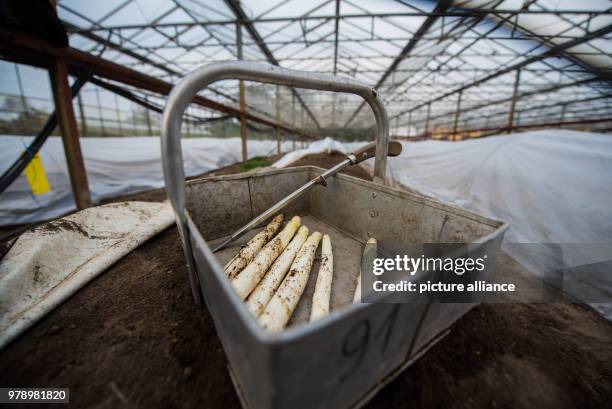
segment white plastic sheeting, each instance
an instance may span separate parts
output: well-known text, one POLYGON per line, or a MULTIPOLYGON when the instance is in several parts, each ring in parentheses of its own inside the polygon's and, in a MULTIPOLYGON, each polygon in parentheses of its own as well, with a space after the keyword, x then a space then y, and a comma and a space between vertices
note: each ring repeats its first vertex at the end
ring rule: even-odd
MULTIPOLYGON (((161 166, 160 137, 106 137, 104 138, 80 138, 92 199, 96 202, 103 199, 163 186, 163 176, 161 166)), ((61 138, 52 136, 41 149, 41 158, 52 189, 50 193, 38 196, 33 195, 24 174, 20 176, 0 197, 0 225, 27 223, 50 219, 67 213, 75 209, 61 138)), ((184 138, 182 142, 186 176, 191 176, 241 161, 241 138, 184 138)), ((14 136, 0 136, 0 172, 4 172, 26 148, 33 138, 14 136)), ((249 157, 276 153, 277 142, 270 140, 248 140, 249 157)), ((284 141, 282 151, 287 152, 292 146, 291 141, 284 141)))
MULTIPOLYGON (((612 252, 612 136, 608 135, 562 130, 546 130, 455 142, 429 141, 404 144, 401 156, 388 159, 389 174, 404 185, 445 202, 453 204, 511 223, 501 248, 540 277, 556 285, 560 283, 572 295, 585 301, 612 299, 612 271, 610 263, 612 252), (580 274, 559 270, 559 266, 574 267, 589 264, 580 274), (515 243, 540 243, 534 246, 515 243)), ((342 144, 328 140, 312 145, 309 149, 288 154, 273 166, 283 166, 298 156, 333 149, 348 152, 354 148, 354 144, 342 144)), ((607 319, 612 319, 612 308, 610 304, 592 303, 607 319)))
POLYGON ((349 153, 357 147, 364 144, 361 142, 352 142, 354 143, 336 141, 329 137, 313 142, 306 148, 302 149, 298 149, 285 155, 273 164, 272 167, 279 168, 285 167, 307 155, 316 153, 336 151, 347 153, 349 153))
POLYGON ((3 347, 111 265, 152 237, 174 223, 174 215, 169 203, 122 202, 87 209, 33 228, 20 236, 0 262, 0 348, 3 347))

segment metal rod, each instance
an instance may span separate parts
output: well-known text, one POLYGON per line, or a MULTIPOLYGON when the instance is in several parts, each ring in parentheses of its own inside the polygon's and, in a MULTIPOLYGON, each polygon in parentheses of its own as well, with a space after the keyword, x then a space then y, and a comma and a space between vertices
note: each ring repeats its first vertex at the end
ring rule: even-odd
MULTIPOLYGON (((567 104, 563 104, 561 110, 560 118, 559 120, 560 124, 562 124, 564 122, 565 118, 565 116, 567 108, 567 104)), ((559 125, 560 130, 563 127, 561 126, 563 125, 559 125)))
MULTIPOLYGON (((147 122, 148 135, 151 136, 153 135, 152 126, 150 117, 149 112, 149 110, 145 108, 146 124, 147 122)), ((145 96, 145 103, 148 104, 148 98, 149 97, 145 96)))
POLYGON ((356 158, 350 157, 325 172, 311 180, 282 199, 274 205, 256 217, 231 235, 214 249, 213 248, 213 253, 224 247, 231 242, 236 240, 256 226, 258 225, 282 209, 316 185, 321 184, 326 185, 326 179, 336 174, 352 164, 356 158))
POLYGON ((426 136, 427 135, 429 130, 430 118, 431 108, 431 104, 430 102, 427 106, 427 110, 425 126, 424 132, 426 136))
POLYGON ((334 42, 334 53, 333 74, 335 75, 337 74, 338 54, 338 47, 339 27, 340 5, 340 0, 335 0, 335 19, 334 42))
POLYGON ((118 101, 117 94, 114 94, 114 98, 116 114, 117 119, 120 133, 123 137, 124 136, 122 122, 119 106, 118 101))
POLYGON ((97 104, 99 118, 103 136, 106 136, 106 130, 104 122, 104 116, 102 110, 99 92, 99 88, 95 88, 95 92, 97 104))
POLYGON ((292 138, 292 150, 294 151, 296 148, 296 123, 295 102, 295 95, 292 95, 292 130, 291 134, 292 138))
MULTIPOLYGON (((280 86, 276 84, 276 122, 279 123, 280 121, 280 86)), ((277 154, 280 155, 281 153, 281 135, 280 128, 276 126, 277 146, 277 154)))
POLYGON ((22 106, 23 111, 27 119, 28 116, 29 118, 29 108, 24 92, 24 90, 18 64, 14 64, 15 72, 17 80, 18 87, 19 89, 22 106))

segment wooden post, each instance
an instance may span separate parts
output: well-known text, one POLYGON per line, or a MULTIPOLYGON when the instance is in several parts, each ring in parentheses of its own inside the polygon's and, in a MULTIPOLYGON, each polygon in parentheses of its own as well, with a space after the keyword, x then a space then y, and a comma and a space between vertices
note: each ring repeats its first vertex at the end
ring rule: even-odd
POLYGON ((520 75, 521 71, 519 68, 516 72, 515 82, 514 84, 513 93, 510 106, 509 114, 508 118, 507 133, 511 133, 513 128, 515 109, 518 92, 519 85, 520 81, 520 75))
MULTIPOLYGON (((245 115, 245 94, 244 81, 239 79, 239 96, 240 118, 241 152, 242 150, 242 161, 245 162, 248 160, 247 142, 247 125, 245 115)), ((237 55, 239 60, 243 60, 243 51, 242 36, 241 23, 238 21, 236 25, 237 55)))
POLYGON ((69 172, 74 199, 78 209, 84 209, 90 207, 92 203, 81 149, 79 139, 78 129, 73 109, 71 92, 68 80, 68 70, 64 60, 56 60, 52 62, 49 70, 56 110, 57 117, 62 136, 63 145, 69 172))

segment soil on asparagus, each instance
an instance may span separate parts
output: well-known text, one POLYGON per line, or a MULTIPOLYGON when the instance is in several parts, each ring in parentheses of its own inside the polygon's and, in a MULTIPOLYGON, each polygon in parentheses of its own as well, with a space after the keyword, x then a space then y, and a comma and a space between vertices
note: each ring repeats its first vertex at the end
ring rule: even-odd
MULTIPOLYGON (((83 408, 240 408, 226 367, 226 360, 208 311, 194 307, 189 289, 185 264, 176 228, 172 227, 138 248, 101 275, 0 352, 0 387, 69 387, 71 406, 83 408)), ((417 362, 381 391, 366 407, 374 408, 608 408, 612 397, 612 326, 588 308, 575 304, 488 304, 477 307, 456 323, 451 332, 417 362)), ((499 261, 504 273, 512 275, 521 268, 508 257, 501 254, 499 261)), ((314 155, 300 162, 326 167, 334 164, 327 155, 314 155)), ((163 200, 148 193, 132 195, 131 200, 163 200)))

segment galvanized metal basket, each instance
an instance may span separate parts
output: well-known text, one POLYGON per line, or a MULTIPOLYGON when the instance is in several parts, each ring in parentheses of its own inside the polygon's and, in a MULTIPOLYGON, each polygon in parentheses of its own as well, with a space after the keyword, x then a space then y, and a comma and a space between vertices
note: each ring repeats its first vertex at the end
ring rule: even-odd
POLYGON ((232 376, 243 405, 250 408, 347 408, 361 405, 385 384, 418 358, 445 333, 451 325, 473 307, 476 303, 390 304, 352 304, 351 300, 359 270, 362 244, 370 237, 376 237, 380 243, 471 243, 471 247, 494 255, 498 250, 507 224, 497 221, 414 194, 384 185, 388 128, 386 112, 375 91, 358 81, 243 62, 213 64, 196 70, 183 79, 171 93, 162 119, 162 156, 166 188, 174 209, 190 274, 190 280, 196 302, 204 299, 213 319, 230 364, 232 376), (313 284, 312 278, 287 330, 279 334, 266 333, 250 314, 231 286, 220 265, 236 251, 235 246, 213 255, 207 243, 226 236, 299 187, 325 170, 312 166, 208 178, 184 182, 180 137, 181 118, 188 103, 196 93, 212 82, 221 79, 240 79, 322 90, 354 93, 363 97, 373 110, 378 124, 375 183, 339 174, 328 181, 327 186, 314 188, 285 210, 287 215, 300 214, 305 225, 331 235, 334 246, 334 276, 331 305, 332 313, 327 317, 306 325, 313 284))

